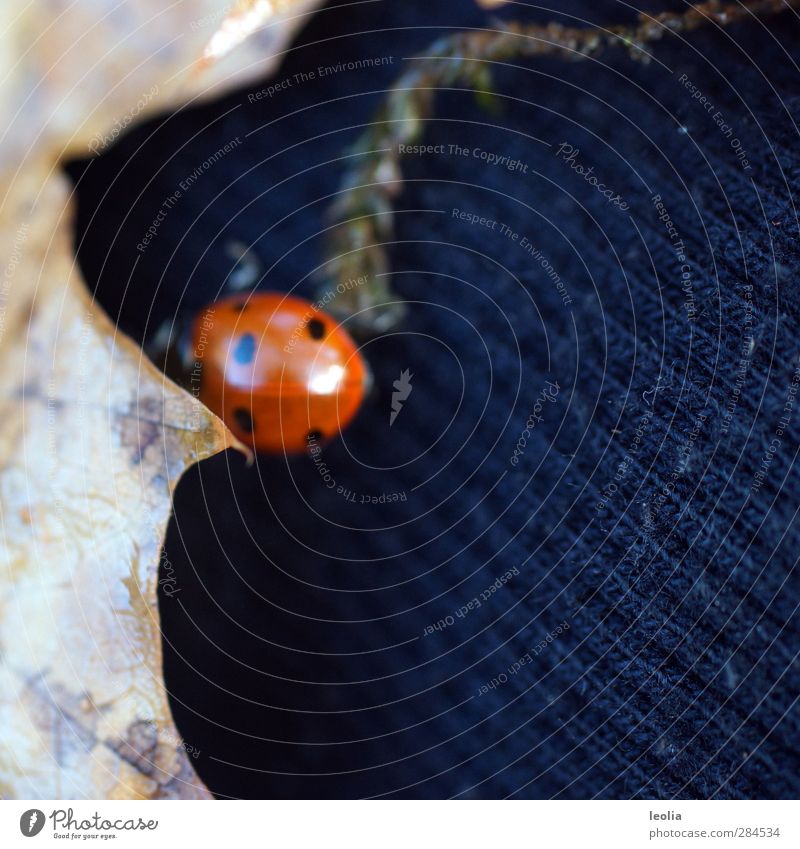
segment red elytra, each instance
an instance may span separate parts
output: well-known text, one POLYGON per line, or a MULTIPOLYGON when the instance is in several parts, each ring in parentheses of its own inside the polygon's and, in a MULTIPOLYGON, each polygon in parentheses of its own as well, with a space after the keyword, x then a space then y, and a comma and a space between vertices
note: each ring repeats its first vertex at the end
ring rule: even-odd
POLYGON ((226 423, 237 438, 260 453, 302 452, 313 442, 324 442, 336 436, 355 416, 365 394, 369 372, 352 338, 330 317, 303 299, 278 293, 259 293, 223 298, 199 314, 194 323, 192 337, 194 357, 201 365, 199 398, 226 423))

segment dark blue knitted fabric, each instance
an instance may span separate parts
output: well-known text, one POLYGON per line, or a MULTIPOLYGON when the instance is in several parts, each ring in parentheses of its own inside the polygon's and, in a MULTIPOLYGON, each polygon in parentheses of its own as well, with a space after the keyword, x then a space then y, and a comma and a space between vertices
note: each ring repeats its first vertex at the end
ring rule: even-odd
MULTIPOLYGON (((489 113, 468 92, 442 91, 421 141, 448 152, 406 157, 392 253, 395 287, 410 304, 405 325, 365 345, 377 388, 353 427, 323 453, 324 470, 310 458, 263 458, 251 469, 234 453, 201 464, 181 483, 165 553, 177 591, 162 599, 166 672, 174 713, 202 777, 220 796, 268 797, 778 798, 800 793, 798 615, 800 372, 797 215, 800 24, 789 14, 660 41, 647 65, 616 49, 588 63, 549 58, 494 69, 499 108, 489 113), (413 389, 390 428, 392 384, 408 368, 413 389), (475 149, 520 161, 513 171, 471 154, 475 149)), ((276 79, 370 57, 395 57, 378 67, 336 71, 251 102, 255 86, 135 131, 98 160, 73 166, 80 194, 80 260, 101 301, 123 328, 142 341, 167 317, 189 315, 214 298, 234 263, 225 246, 233 239, 252 246, 265 271, 260 286, 313 296, 327 207, 344 174, 344 156, 406 62, 443 33, 492 20, 468 0, 440 4, 384 1, 323 9, 306 27, 276 79), (201 163, 237 136, 242 142, 187 190, 143 253, 136 248, 167 197, 201 163)), ((514 6, 502 14, 542 22, 572 12, 595 24, 631 21, 631 6, 609 2, 563 2, 553 11, 514 6)))

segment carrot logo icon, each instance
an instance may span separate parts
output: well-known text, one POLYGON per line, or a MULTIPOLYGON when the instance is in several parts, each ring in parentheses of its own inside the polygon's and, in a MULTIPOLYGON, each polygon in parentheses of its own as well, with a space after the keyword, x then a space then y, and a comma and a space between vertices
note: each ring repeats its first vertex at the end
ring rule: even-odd
POLYGON ((399 379, 393 382, 393 386, 395 390, 392 394, 390 420, 390 428, 393 424, 402 408, 404 403, 410 395, 413 388, 411 381, 412 375, 408 369, 401 372, 399 379))
POLYGON ((32 837, 38 835, 44 827, 45 821, 45 815, 41 810, 35 809, 31 809, 24 812, 20 818, 20 829, 22 834, 28 837, 32 837))

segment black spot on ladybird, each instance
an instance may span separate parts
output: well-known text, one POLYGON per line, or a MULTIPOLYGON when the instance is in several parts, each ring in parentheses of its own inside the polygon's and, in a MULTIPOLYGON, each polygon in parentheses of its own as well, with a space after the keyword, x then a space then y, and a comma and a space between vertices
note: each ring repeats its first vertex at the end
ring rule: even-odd
POLYGON ((243 432, 252 433, 254 429, 254 423, 250 412, 244 408, 236 408, 233 412, 233 416, 238 426, 243 432))
POLYGON ((308 322, 307 329, 312 339, 317 340, 322 339, 325 334, 325 323, 321 320, 317 318, 313 318, 308 322))
POLYGON ((252 333, 245 333, 239 340, 235 347, 233 354, 235 361, 240 364, 245 365, 252 361, 256 347, 256 340, 252 333))
POLYGON ((314 429, 316 430, 311 430, 306 434, 306 439, 309 444, 321 442, 323 438, 322 431, 314 429))

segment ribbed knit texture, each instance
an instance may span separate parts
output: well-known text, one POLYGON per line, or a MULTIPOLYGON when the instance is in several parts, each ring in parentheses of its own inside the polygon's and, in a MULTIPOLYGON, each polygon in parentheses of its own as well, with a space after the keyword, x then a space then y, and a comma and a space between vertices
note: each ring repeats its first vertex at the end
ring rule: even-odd
MULTIPOLYGON (((482 149, 522 160, 528 172, 510 172, 470 156, 431 155, 405 158, 406 187, 397 204, 394 286, 411 304, 405 326, 365 346, 377 389, 353 427, 323 454, 331 475, 356 501, 329 490, 311 459, 263 459, 251 469, 236 455, 223 455, 194 469, 181 485, 166 550, 180 593, 162 600, 167 677, 177 721, 203 778, 220 795, 252 797, 427 797, 776 798, 800 794, 798 584, 800 486, 796 465, 800 428, 798 312, 798 68, 800 26, 791 14, 659 42, 646 66, 616 50, 591 63, 547 58, 495 71, 501 111, 488 115, 469 93, 441 93, 422 142, 482 149), (630 208, 613 205, 556 153, 564 141, 630 208), (745 170, 724 131, 679 79, 685 73, 739 139, 751 167, 745 170), (547 380, 559 383, 514 465, 510 459, 547 380), (390 429, 391 386, 404 368, 412 372, 413 391, 390 429), (455 208, 507 224, 518 240, 452 215, 455 208), (406 500, 362 505, 360 494, 402 493, 406 500), (674 242, 682 240, 691 281, 684 291, 674 242), (455 612, 483 593, 485 600, 461 617, 455 612), (664 210, 676 226, 676 241, 658 215, 664 210), (563 280, 568 305, 543 262, 563 280), (519 245, 524 236, 542 253, 534 256, 519 245)), ((261 286, 312 295, 324 213, 348 160, 341 159, 405 62, 444 32, 490 21, 468 0, 440 4, 385 1, 323 10, 308 26, 277 78, 344 61, 392 55, 395 63, 367 70, 340 71, 250 104, 246 91, 137 131, 79 175, 81 261, 103 304, 138 339, 151 335, 165 316, 190 314, 212 299, 232 266, 226 241, 250 242, 268 272, 261 286), (135 246, 178 182, 237 135, 243 143, 197 180, 142 255, 135 246)), ((598 24, 631 20, 630 10, 614 2, 559 4, 598 24)), ((536 11, 525 18, 546 22, 553 14, 536 11)))

